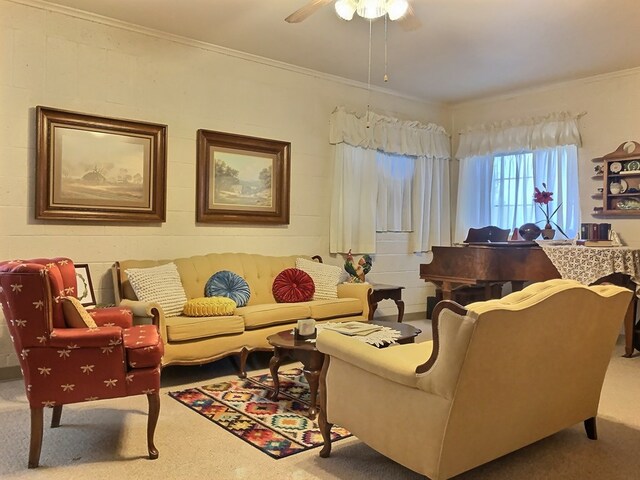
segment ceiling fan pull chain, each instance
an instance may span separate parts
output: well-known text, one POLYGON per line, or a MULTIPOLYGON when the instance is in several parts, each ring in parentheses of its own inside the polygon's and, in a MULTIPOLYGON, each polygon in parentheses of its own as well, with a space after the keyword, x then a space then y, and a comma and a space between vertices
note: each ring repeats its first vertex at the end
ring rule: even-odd
POLYGON ((369 40, 368 63, 368 70, 367 97, 366 128, 370 128, 370 109, 371 87, 371 64, 372 42, 372 19, 369 19, 369 40))
POLYGON ((384 75, 383 79, 386 84, 388 81, 388 51, 387 47, 388 43, 388 15, 385 15, 384 20, 384 26, 385 30, 384 37, 384 75))

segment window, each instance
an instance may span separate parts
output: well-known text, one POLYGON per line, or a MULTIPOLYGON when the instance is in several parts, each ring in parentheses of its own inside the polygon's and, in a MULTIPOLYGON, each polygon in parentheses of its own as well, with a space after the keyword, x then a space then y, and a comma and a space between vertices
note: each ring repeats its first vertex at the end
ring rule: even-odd
POLYGON ((517 154, 494 155, 492 164, 491 197, 491 218, 495 219, 496 225, 502 228, 514 228, 511 226, 519 226, 530 221, 535 217, 534 206, 531 200, 534 194, 533 165, 533 152, 517 154))

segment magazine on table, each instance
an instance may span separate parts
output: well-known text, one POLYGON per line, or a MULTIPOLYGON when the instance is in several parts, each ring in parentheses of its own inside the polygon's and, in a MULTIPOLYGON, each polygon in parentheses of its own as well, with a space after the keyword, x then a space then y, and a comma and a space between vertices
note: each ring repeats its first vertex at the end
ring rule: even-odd
POLYGON ((324 329, 335 331, 343 334, 352 336, 355 335, 365 336, 382 329, 383 327, 379 325, 376 325, 364 322, 358 322, 354 321, 352 322, 347 322, 336 324, 328 324, 324 325, 324 329))

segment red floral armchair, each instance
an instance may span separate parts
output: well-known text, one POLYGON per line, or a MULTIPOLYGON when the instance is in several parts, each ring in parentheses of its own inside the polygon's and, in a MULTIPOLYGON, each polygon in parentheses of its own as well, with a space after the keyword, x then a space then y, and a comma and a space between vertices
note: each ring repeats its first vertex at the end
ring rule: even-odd
POLYGON ((63 404, 73 403, 143 394, 147 395, 149 407, 147 439, 149 457, 153 459, 159 457, 153 439, 159 413, 160 364, 163 353, 163 344, 155 325, 132 326, 132 314, 128 309, 116 308, 95 309, 89 313, 98 327, 68 328, 62 305, 62 297, 75 296, 77 287, 74 263, 67 258, 0 261, 0 300, 22 371, 31 412, 31 435, 28 467, 38 467, 43 437, 43 407, 53 407, 51 427, 59 427, 63 404))

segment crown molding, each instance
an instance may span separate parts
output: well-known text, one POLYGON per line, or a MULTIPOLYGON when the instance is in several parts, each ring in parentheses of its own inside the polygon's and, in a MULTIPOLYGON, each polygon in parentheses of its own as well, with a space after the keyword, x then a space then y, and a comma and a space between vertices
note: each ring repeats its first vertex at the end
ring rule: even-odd
POLYGON ((387 88, 372 85, 370 89, 366 83, 302 67, 236 50, 206 42, 193 39, 150 28, 73 8, 55 4, 42 0, 6 0, 10 2, 61 14, 96 23, 178 43, 184 45, 206 50, 219 54, 241 59, 255 63, 293 72, 310 77, 342 84, 361 89, 393 96, 435 107, 445 107, 445 103, 413 96, 387 88))
POLYGON ((498 101, 511 99, 516 97, 550 91, 573 85, 580 85, 599 82, 617 78, 621 78, 640 74, 640 67, 635 67, 626 69, 584 77, 545 84, 543 85, 520 89, 494 95, 461 102, 447 104, 455 112, 456 109, 472 106, 481 105, 498 101))

